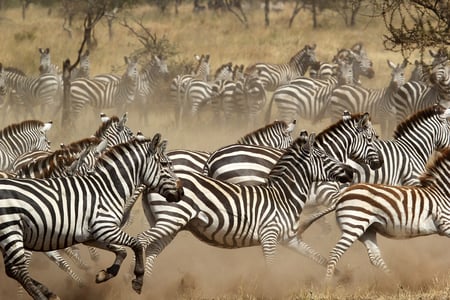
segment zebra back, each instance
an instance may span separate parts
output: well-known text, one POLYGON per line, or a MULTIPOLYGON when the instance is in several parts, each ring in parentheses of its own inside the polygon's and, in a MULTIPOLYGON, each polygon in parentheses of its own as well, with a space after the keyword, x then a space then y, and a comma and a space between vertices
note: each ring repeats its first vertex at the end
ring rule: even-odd
POLYGON ((306 45, 299 51, 295 55, 291 57, 288 63, 280 64, 258 63, 248 66, 245 72, 247 74, 253 74, 259 77, 265 90, 269 91, 273 91, 281 85, 285 84, 294 79, 305 74, 309 66, 316 61, 315 49, 317 45, 306 45))
POLYGON ((293 140, 292 135, 291 135, 294 129, 296 124, 296 120, 294 120, 290 123, 283 121, 276 121, 247 134, 239 139, 238 138, 237 144, 258 145, 271 147, 280 149, 284 149, 290 146, 293 140))
POLYGON ((39 150, 50 151, 50 145, 46 135, 48 130, 53 126, 51 121, 46 123, 36 120, 28 120, 20 123, 16 123, 3 128, 0 132, 0 170, 10 171, 15 160, 21 155, 30 151, 39 150))

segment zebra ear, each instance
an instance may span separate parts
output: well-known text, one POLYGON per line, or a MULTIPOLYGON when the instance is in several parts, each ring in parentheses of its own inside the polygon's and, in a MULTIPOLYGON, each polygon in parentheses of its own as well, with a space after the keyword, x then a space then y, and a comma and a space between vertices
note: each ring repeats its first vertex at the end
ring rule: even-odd
POLYGON ((158 134, 155 134, 151 141, 149 149, 149 151, 153 153, 153 154, 157 153, 157 150, 160 143, 161 138, 161 134, 160 133, 156 133, 158 134))
POLYGON ((159 150, 161 153, 165 153, 167 148, 168 141, 167 140, 163 140, 159 145, 160 150, 159 148, 159 150))
POLYGON ((286 127, 285 134, 287 135, 291 134, 291 133, 294 129, 296 125, 296 120, 294 119, 291 123, 287 124, 287 129, 286 127))
POLYGON ((311 150, 315 141, 315 133, 311 133, 311 134, 305 137, 301 136, 300 139, 304 142, 301 147, 304 152, 309 153, 310 153, 311 150))
POLYGON ((349 120, 351 119, 351 115, 349 111, 345 110, 343 113, 342 120, 345 121, 349 120))
POLYGON ((42 128, 41 129, 42 132, 45 132, 51 129, 52 125, 52 121, 50 121, 46 123, 45 122, 42 128))
POLYGON ((388 66, 392 69, 395 69, 396 67, 395 63, 394 63, 388 59, 387 58, 387 62, 388 66))
POLYGON ((358 123, 358 128, 361 130, 366 127, 367 127, 367 125, 370 120, 370 116, 368 112, 367 112, 365 113, 364 113, 358 123))
POLYGON ((124 128, 126 122, 128 118, 127 117, 127 112, 126 112, 119 121, 118 126, 120 131, 121 129, 121 132, 124 128))

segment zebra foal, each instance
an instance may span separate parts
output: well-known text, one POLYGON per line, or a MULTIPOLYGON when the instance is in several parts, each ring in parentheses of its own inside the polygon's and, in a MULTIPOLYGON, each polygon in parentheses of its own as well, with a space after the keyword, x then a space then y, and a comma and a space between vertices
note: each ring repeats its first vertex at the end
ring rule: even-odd
POLYGON ((336 220, 342 232, 340 239, 330 253, 326 274, 328 280, 332 277, 337 263, 341 257, 351 246, 356 240, 360 240, 365 246, 371 263, 386 272, 390 271, 383 259, 376 240, 377 233, 389 238, 398 239, 404 239, 435 234, 450 237, 450 148, 446 148, 432 166, 431 164, 420 178, 420 186, 399 186, 364 184, 359 184, 351 186, 342 194, 336 207, 336 220))
POLYGON ((133 289, 140 294, 142 288, 144 271, 142 263, 143 245, 135 238, 122 231, 120 227, 127 200, 139 185, 144 184, 166 197, 168 201, 178 201, 183 193, 178 180, 168 168, 161 165, 160 158, 157 154, 160 141, 159 133, 151 140, 136 140, 113 147, 99 158, 94 172, 90 175, 43 179, 4 179, 0 181, 0 248, 3 254, 6 274, 20 283, 33 299, 45 299, 57 297, 48 288, 30 276, 26 263, 25 249, 35 251, 48 251, 65 248, 75 244, 83 243, 116 253, 116 258, 112 266, 98 273, 96 279, 97 283, 106 281, 116 276, 127 252, 117 245, 123 245, 132 248, 137 258, 134 272, 136 277, 133 281, 133 289))

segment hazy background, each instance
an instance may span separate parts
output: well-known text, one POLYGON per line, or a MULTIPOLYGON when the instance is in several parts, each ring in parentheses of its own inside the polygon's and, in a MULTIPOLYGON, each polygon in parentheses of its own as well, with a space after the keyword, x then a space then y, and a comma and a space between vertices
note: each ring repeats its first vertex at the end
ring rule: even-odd
MULTIPOLYGON (((131 288, 131 280, 127 276, 132 255, 127 258, 118 277, 98 286, 94 283, 95 273, 112 262, 113 256, 103 251, 100 263, 91 262, 85 250, 82 255, 93 268, 87 273, 73 267, 86 281, 86 287, 80 288, 42 254, 35 254, 31 269, 32 275, 45 284, 63 299, 199 299, 413 299, 447 299, 450 292, 449 276, 450 258, 448 254, 449 240, 435 236, 403 241, 392 241, 379 236, 379 243, 385 259, 393 271, 393 277, 389 278, 370 265, 365 249, 357 242, 343 257, 337 266, 346 275, 333 289, 322 286, 325 270, 302 256, 280 247, 275 265, 269 272, 265 267, 260 247, 234 250, 225 250, 204 245, 186 232, 181 232, 157 259, 152 278, 146 278, 141 296, 136 295, 131 288)), ((319 29, 312 31, 310 16, 300 13, 291 29, 286 28, 292 10, 271 14, 271 26, 265 29, 262 9, 248 14, 251 27, 247 30, 230 14, 193 14, 191 4, 181 6, 179 15, 170 14, 163 16, 157 11, 146 6, 137 8, 131 12, 143 18, 144 24, 159 36, 165 36, 176 45, 180 53, 169 60, 169 65, 192 60, 194 54, 210 53, 213 73, 222 63, 230 62, 247 65, 258 61, 278 63, 285 62, 306 44, 317 43, 316 52, 319 60, 329 61, 339 48, 349 47, 362 41, 374 63, 375 79, 363 78, 364 86, 383 88, 390 80, 386 59, 399 63, 403 60, 400 54, 385 51, 382 42, 384 23, 360 16, 357 28, 346 28, 336 13, 329 11, 322 14, 319 29)), ((2 42, 0 46, 0 61, 5 66, 13 66, 23 70, 28 74, 37 74, 39 59, 38 48, 50 47, 53 62, 61 66, 64 59, 75 60, 81 39, 82 28, 80 20, 74 27, 74 37, 69 39, 63 30, 61 17, 54 11, 49 17, 46 9, 31 5, 26 20, 22 20, 20 8, 0 12, 0 25, 2 29, 2 42), (24 40, 17 36, 30 36, 24 40)), ((172 108, 166 105, 166 98, 160 96, 149 107, 140 108, 148 114, 150 122, 147 124, 138 119, 136 111, 130 110, 128 124, 135 132, 140 130, 148 137, 159 131, 169 142, 169 149, 187 149, 213 151, 219 147, 235 142, 238 138, 256 128, 247 128, 246 124, 230 124, 218 127, 207 110, 202 114, 197 124, 185 124, 180 128, 175 127, 172 108)), ((138 41, 119 25, 114 25, 114 39, 109 41, 106 22, 102 22, 94 29, 98 45, 91 55, 91 76, 114 71, 120 75, 123 71, 123 56, 128 55, 139 46, 138 41)), ((100 120, 91 111, 87 110, 71 129, 57 116, 44 116, 42 120, 56 120, 49 134, 53 149, 57 149, 60 142, 66 143, 90 136, 99 128, 100 120)), ((328 225, 327 230, 319 223, 312 225, 303 238, 325 256, 331 250, 339 236, 332 214, 326 218, 328 225)), ((0 299, 15 299, 18 284, 5 275, 1 263, 0 280, 0 299)), ((302 129, 319 132, 336 120, 325 119, 316 125, 299 120, 294 136, 302 129)), ((135 221, 127 231, 137 233, 147 227, 139 202, 135 208, 135 221)), ((2 128, 22 118, 5 114, 0 120, 2 128)), ((111 110, 106 112, 111 115, 124 113, 111 110)), ((261 119, 257 125, 264 126, 261 119)), ((413 66, 408 67, 408 76, 413 66)))

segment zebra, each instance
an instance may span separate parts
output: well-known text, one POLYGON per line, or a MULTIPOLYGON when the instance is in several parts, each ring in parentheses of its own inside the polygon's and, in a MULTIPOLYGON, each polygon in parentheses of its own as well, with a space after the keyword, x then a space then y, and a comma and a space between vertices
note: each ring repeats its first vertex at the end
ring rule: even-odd
POLYGON ((169 73, 168 67, 165 59, 160 56, 154 55, 151 61, 145 64, 139 74, 137 82, 136 93, 134 101, 131 104, 131 106, 136 108, 140 118, 146 124, 148 124, 148 114, 147 112, 150 104, 154 104, 154 99, 152 99, 157 91, 158 85, 164 77, 168 75, 169 73))
POLYGON ((402 186, 359 184, 351 186, 342 194, 336 207, 336 219, 342 233, 337 243, 330 253, 326 273, 326 278, 331 279, 338 261, 356 240, 360 240, 366 248, 371 264, 390 274, 390 270, 383 259, 376 239, 377 233, 389 238, 398 239, 404 239, 435 234, 450 237, 450 229, 448 217, 450 213, 449 209, 450 205, 449 201, 450 189, 449 175, 450 171, 450 149, 446 148, 439 157, 420 177, 420 186, 402 186))
POLYGON ((178 203, 165 204, 159 199, 151 199, 152 192, 143 193, 144 210, 151 228, 137 236, 146 248, 146 274, 151 274, 156 257, 175 237, 180 230, 188 230, 202 241, 214 246, 231 249, 261 245, 266 262, 271 263, 278 243, 304 254, 324 266, 327 260, 296 236, 297 225, 311 182, 318 180, 334 180, 346 182, 352 179, 352 170, 346 165, 334 159, 313 145, 315 134, 308 137, 298 137, 286 151, 271 171, 267 184, 256 186, 241 186, 216 180, 198 173, 186 172, 175 172, 182 181, 185 195, 178 203))
POLYGON ((35 251, 47 251, 65 248, 78 243, 89 244, 116 253, 115 263, 109 268, 98 273, 96 277, 96 283, 107 281, 116 275, 126 254, 125 250, 115 245, 123 245, 132 248, 136 255, 135 276, 132 286, 135 291, 141 293, 144 271, 142 263, 143 245, 135 238, 122 231, 119 226, 121 222, 126 199, 133 194, 134 189, 141 184, 145 184, 154 191, 166 197, 168 201, 179 201, 183 194, 183 190, 178 179, 171 170, 161 165, 160 159, 156 154, 161 137, 158 133, 152 140, 136 140, 113 147, 99 158, 94 173, 90 175, 43 179, 3 179, 1 183, 0 204, 2 211, 0 222, 3 226, 0 230, 0 246, 4 255, 5 271, 8 276, 19 282, 33 299, 47 299, 47 297, 56 297, 47 287, 30 277, 25 262, 24 249, 35 251))
MULTIPOLYGON (((366 165, 349 161, 355 172, 352 184, 361 183, 392 185, 418 185, 420 175, 425 169, 427 163, 435 152, 450 146, 450 122, 446 119, 450 117, 450 108, 446 108, 440 105, 435 105, 414 114, 397 126, 393 139, 387 140, 378 139, 375 144, 379 150, 384 163, 379 169, 369 169, 366 165)), ((301 232, 305 230, 316 220, 334 210, 334 206, 329 206, 328 208, 312 216, 302 224, 299 231, 301 232)), ((335 190, 333 186, 328 187, 323 184, 322 192, 327 195, 327 189, 335 190)))
POLYGON ((440 103, 446 106, 450 103, 450 66, 447 64, 438 64, 431 70, 430 79, 431 87, 426 83, 418 81, 409 81, 399 88, 394 95, 394 109, 396 112, 396 122, 398 124, 408 117, 409 115, 433 105, 433 104, 440 103))
POLYGON ((238 116, 242 119, 247 120, 247 128, 253 128, 257 122, 257 117, 261 112, 265 106, 267 100, 265 88, 260 76, 259 77, 260 72, 255 73, 247 74, 242 78, 236 82, 236 87, 234 95, 236 104, 236 108, 238 112, 238 116))
POLYGON ((4 70, 3 65, 4 64, 0 63, 0 108, 4 109, 6 112, 6 109, 8 105, 8 90, 6 84, 6 74, 4 70))
POLYGON ((78 67, 74 68, 71 72, 70 76, 70 80, 72 81, 79 78, 89 78, 90 76, 90 61, 89 56, 90 58, 90 53, 89 49, 86 49, 84 53, 80 55, 78 67))
POLYGON ((396 64, 387 59, 387 64, 391 70, 391 79, 388 86, 380 89, 372 89, 363 87, 359 85, 342 85, 334 90, 330 96, 329 103, 327 108, 331 109, 331 115, 334 117, 340 116, 343 111, 364 112, 369 112, 374 123, 381 124, 381 131, 384 136, 393 128, 392 123, 396 118, 396 114, 394 106, 394 95, 405 82, 405 69, 407 65, 407 60, 403 60, 401 64, 396 64))
POLYGON ((173 105, 175 105, 175 120, 178 126, 181 126, 182 119, 185 113, 186 106, 185 101, 185 96, 186 88, 192 80, 198 79, 199 80, 207 81, 210 74, 210 64, 209 62, 210 54, 205 54, 200 55, 195 55, 194 57, 197 61, 197 65, 194 71, 190 73, 182 75, 178 75, 172 79, 170 86, 170 98, 173 105))
POLYGON ((280 86, 288 83, 292 80, 300 76, 303 76, 312 63, 316 62, 316 56, 315 52, 316 46, 314 43, 313 45, 306 45, 291 58, 288 63, 282 64, 258 63, 248 66, 244 73, 249 74, 257 74, 259 77, 266 91, 273 91, 280 86))
MULTIPOLYGON (((296 126, 296 122, 295 120, 289 123, 282 121, 275 121, 251 132, 238 139, 236 143, 239 144, 251 144, 283 149, 293 142, 292 133, 296 126)), ((211 153, 206 151, 178 149, 176 150, 167 151, 167 156, 172 162, 175 172, 182 171, 202 173, 205 165, 211 153)))
MULTIPOLYGON (((216 70, 213 81, 206 81, 199 79, 193 79, 188 82, 185 87, 184 100, 184 106, 189 108, 189 117, 191 118, 195 116, 199 113, 200 109, 206 105, 211 103, 213 95, 212 85, 215 82, 226 80, 232 77, 232 73, 233 71, 229 64, 223 64, 216 70)), ((183 111, 187 111, 184 108, 183 111)))
MULTIPOLYGON (((279 158, 283 155, 285 147, 274 148, 269 146, 260 146, 257 144, 232 144, 218 149, 211 154, 206 162, 202 173, 213 178, 237 184, 246 185, 250 185, 266 183, 268 174, 279 158)), ((340 161, 346 162, 350 159, 369 165, 371 169, 378 169, 384 163, 381 158, 381 154, 375 145, 376 137, 375 129, 371 126, 369 113, 363 114, 343 115, 342 119, 319 133, 316 138, 316 146, 322 149, 332 156, 340 161)), ((301 135, 306 133, 306 131, 302 131, 301 135)))
POLYGON ((25 153, 36 150, 50 151, 50 144, 47 137, 47 132, 51 129, 52 125, 51 121, 45 123, 37 120, 27 120, 19 123, 15 123, 3 128, 0 132, 0 170, 7 171, 12 171, 12 169, 16 159, 25 153))
POLYGON ((270 101, 269 106, 266 112, 266 120, 270 118, 273 104, 275 102, 281 120, 288 120, 299 117, 316 122, 322 120, 324 112, 328 107, 331 93, 339 86, 353 82, 353 60, 345 60, 338 63, 336 75, 326 80, 316 80, 309 78, 299 78, 275 90, 270 101))
POLYGON ((5 75, 5 84, 10 93, 10 107, 15 114, 23 116, 31 116, 32 118, 36 118, 34 107, 40 107, 40 114, 44 116, 46 107, 55 107, 58 103, 57 99, 59 86, 59 83, 57 75, 50 73, 44 73, 37 76, 29 77, 22 71, 16 68, 11 67, 7 67, 4 69, 5 75))
POLYGON ((338 50, 338 52, 333 58, 332 63, 338 63, 343 62, 351 60, 355 60, 357 63, 353 65, 353 69, 354 75, 353 84, 357 85, 361 85, 360 75, 364 76, 370 79, 375 76, 375 72, 373 68, 373 64, 372 60, 368 57, 367 53, 362 43, 358 42, 353 45, 350 49, 346 49, 346 48, 338 50))
POLYGON ((80 78, 72 81, 70 90, 72 114, 75 116, 78 115, 87 104, 96 109, 118 108, 122 109, 129 103, 133 101, 136 93, 137 81, 138 76, 137 61, 136 57, 130 57, 125 56, 124 59, 127 65, 127 69, 121 77, 114 75, 98 75, 93 78, 80 78))
POLYGON ((410 76, 409 81, 418 81, 423 83, 430 84, 430 75, 433 68, 438 65, 448 62, 449 58, 448 51, 444 48, 439 48, 438 51, 429 50, 429 53, 432 58, 430 65, 422 61, 415 60, 414 64, 414 68, 410 76))
POLYGON ((337 65, 326 62, 320 61, 316 61, 315 63, 311 64, 309 71, 309 77, 313 79, 327 80, 336 74, 336 66, 337 65))

